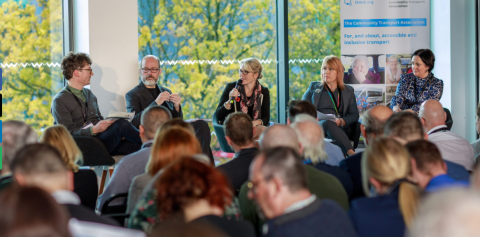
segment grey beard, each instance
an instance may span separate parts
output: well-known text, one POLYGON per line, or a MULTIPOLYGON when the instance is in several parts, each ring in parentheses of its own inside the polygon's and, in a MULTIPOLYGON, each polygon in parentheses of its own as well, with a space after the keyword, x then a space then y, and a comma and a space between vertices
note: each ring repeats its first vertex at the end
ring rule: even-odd
POLYGON ((152 80, 148 80, 146 79, 142 81, 144 82, 143 83, 147 86, 152 86, 157 84, 156 81, 152 80))

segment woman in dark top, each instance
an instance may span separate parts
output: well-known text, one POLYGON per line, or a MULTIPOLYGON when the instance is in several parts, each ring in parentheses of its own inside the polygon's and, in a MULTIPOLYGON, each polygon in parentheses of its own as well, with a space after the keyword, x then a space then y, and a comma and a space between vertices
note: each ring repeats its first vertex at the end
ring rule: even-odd
POLYGON ((239 111, 246 113, 251 117, 254 128, 255 126, 257 136, 269 125, 270 113, 270 97, 268 88, 262 86, 258 80, 262 78, 262 66, 258 59, 252 58, 248 58, 241 61, 239 73, 240 78, 238 81, 232 82, 227 84, 219 102, 216 112, 216 116, 219 123, 222 124, 228 115, 231 113, 239 111))
POLYGON ((362 179, 365 192, 369 198, 360 198, 352 201, 350 212, 351 219, 360 237, 381 237, 385 236, 394 237, 403 237, 406 227, 408 228, 412 222, 420 195, 418 187, 406 179, 411 170, 410 156, 405 147, 395 140, 391 138, 377 138, 368 146, 363 154, 361 167, 363 175, 362 179), (368 192, 370 183, 372 192, 368 192))
POLYGON ((222 217, 225 211, 225 206, 229 205, 233 200, 233 194, 229 186, 227 178, 219 171, 213 167, 209 166, 190 157, 184 157, 167 168, 155 185, 157 192, 157 208, 161 221, 166 223, 170 222, 208 224, 232 237, 245 237, 256 236, 253 227, 249 222, 243 221, 230 220, 222 217))
POLYGON ((307 90, 304 94, 302 100, 307 100, 313 103, 318 111, 324 114, 330 114, 335 116, 335 120, 321 120, 320 123, 324 130, 325 136, 335 140, 337 145, 342 149, 343 153, 349 156, 355 154, 347 134, 354 132, 349 126, 358 122, 359 114, 356 103, 356 99, 354 93, 354 89, 350 86, 344 84, 343 79, 344 71, 342 61, 337 57, 332 55, 324 58, 322 65, 321 78, 322 82, 312 82, 307 90))

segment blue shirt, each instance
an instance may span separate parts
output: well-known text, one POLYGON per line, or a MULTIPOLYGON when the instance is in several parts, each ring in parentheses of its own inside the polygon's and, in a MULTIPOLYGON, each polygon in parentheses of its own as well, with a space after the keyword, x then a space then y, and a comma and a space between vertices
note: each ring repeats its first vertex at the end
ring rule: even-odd
POLYGON ((328 157, 328 158, 325 162, 326 164, 334 166, 339 166, 339 164, 343 159, 344 161, 344 156, 342 151, 341 148, 336 145, 329 142, 325 141, 325 152, 327 153, 328 157))
POLYGON ((468 186, 468 182, 464 181, 457 181, 451 178, 448 175, 444 174, 435 177, 430 180, 425 189, 425 191, 430 192, 438 191, 438 190, 449 187, 456 186, 468 186))

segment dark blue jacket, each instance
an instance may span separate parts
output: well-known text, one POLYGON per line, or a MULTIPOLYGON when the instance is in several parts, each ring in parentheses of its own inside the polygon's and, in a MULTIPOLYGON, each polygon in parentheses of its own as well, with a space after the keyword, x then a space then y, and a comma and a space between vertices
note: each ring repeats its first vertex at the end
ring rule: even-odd
POLYGON ((362 185, 361 168, 361 159, 363 152, 360 152, 348 157, 340 162, 339 167, 345 170, 349 175, 352 181, 353 187, 352 195, 350 196, 350 200, 361 197, 365 197, 365 196, 362 185))

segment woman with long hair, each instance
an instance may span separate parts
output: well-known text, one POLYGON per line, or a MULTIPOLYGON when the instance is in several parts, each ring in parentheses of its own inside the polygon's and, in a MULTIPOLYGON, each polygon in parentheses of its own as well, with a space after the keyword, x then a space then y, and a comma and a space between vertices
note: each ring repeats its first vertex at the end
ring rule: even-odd
POLYGON ((368 236, 371 237, 380 236, 403 237, 405 229, 410 226, 415 215, 418 201, 420 195, 419 188, 407 178, 411 171, 410 155, 404 146, 392 138, 377 138, 368 146, 363 154, 361 166, 362 168, 362 179, 365 193, 370 197, 353 200, 351 205, 350 214, 355 227, 360 237, 368 236))

